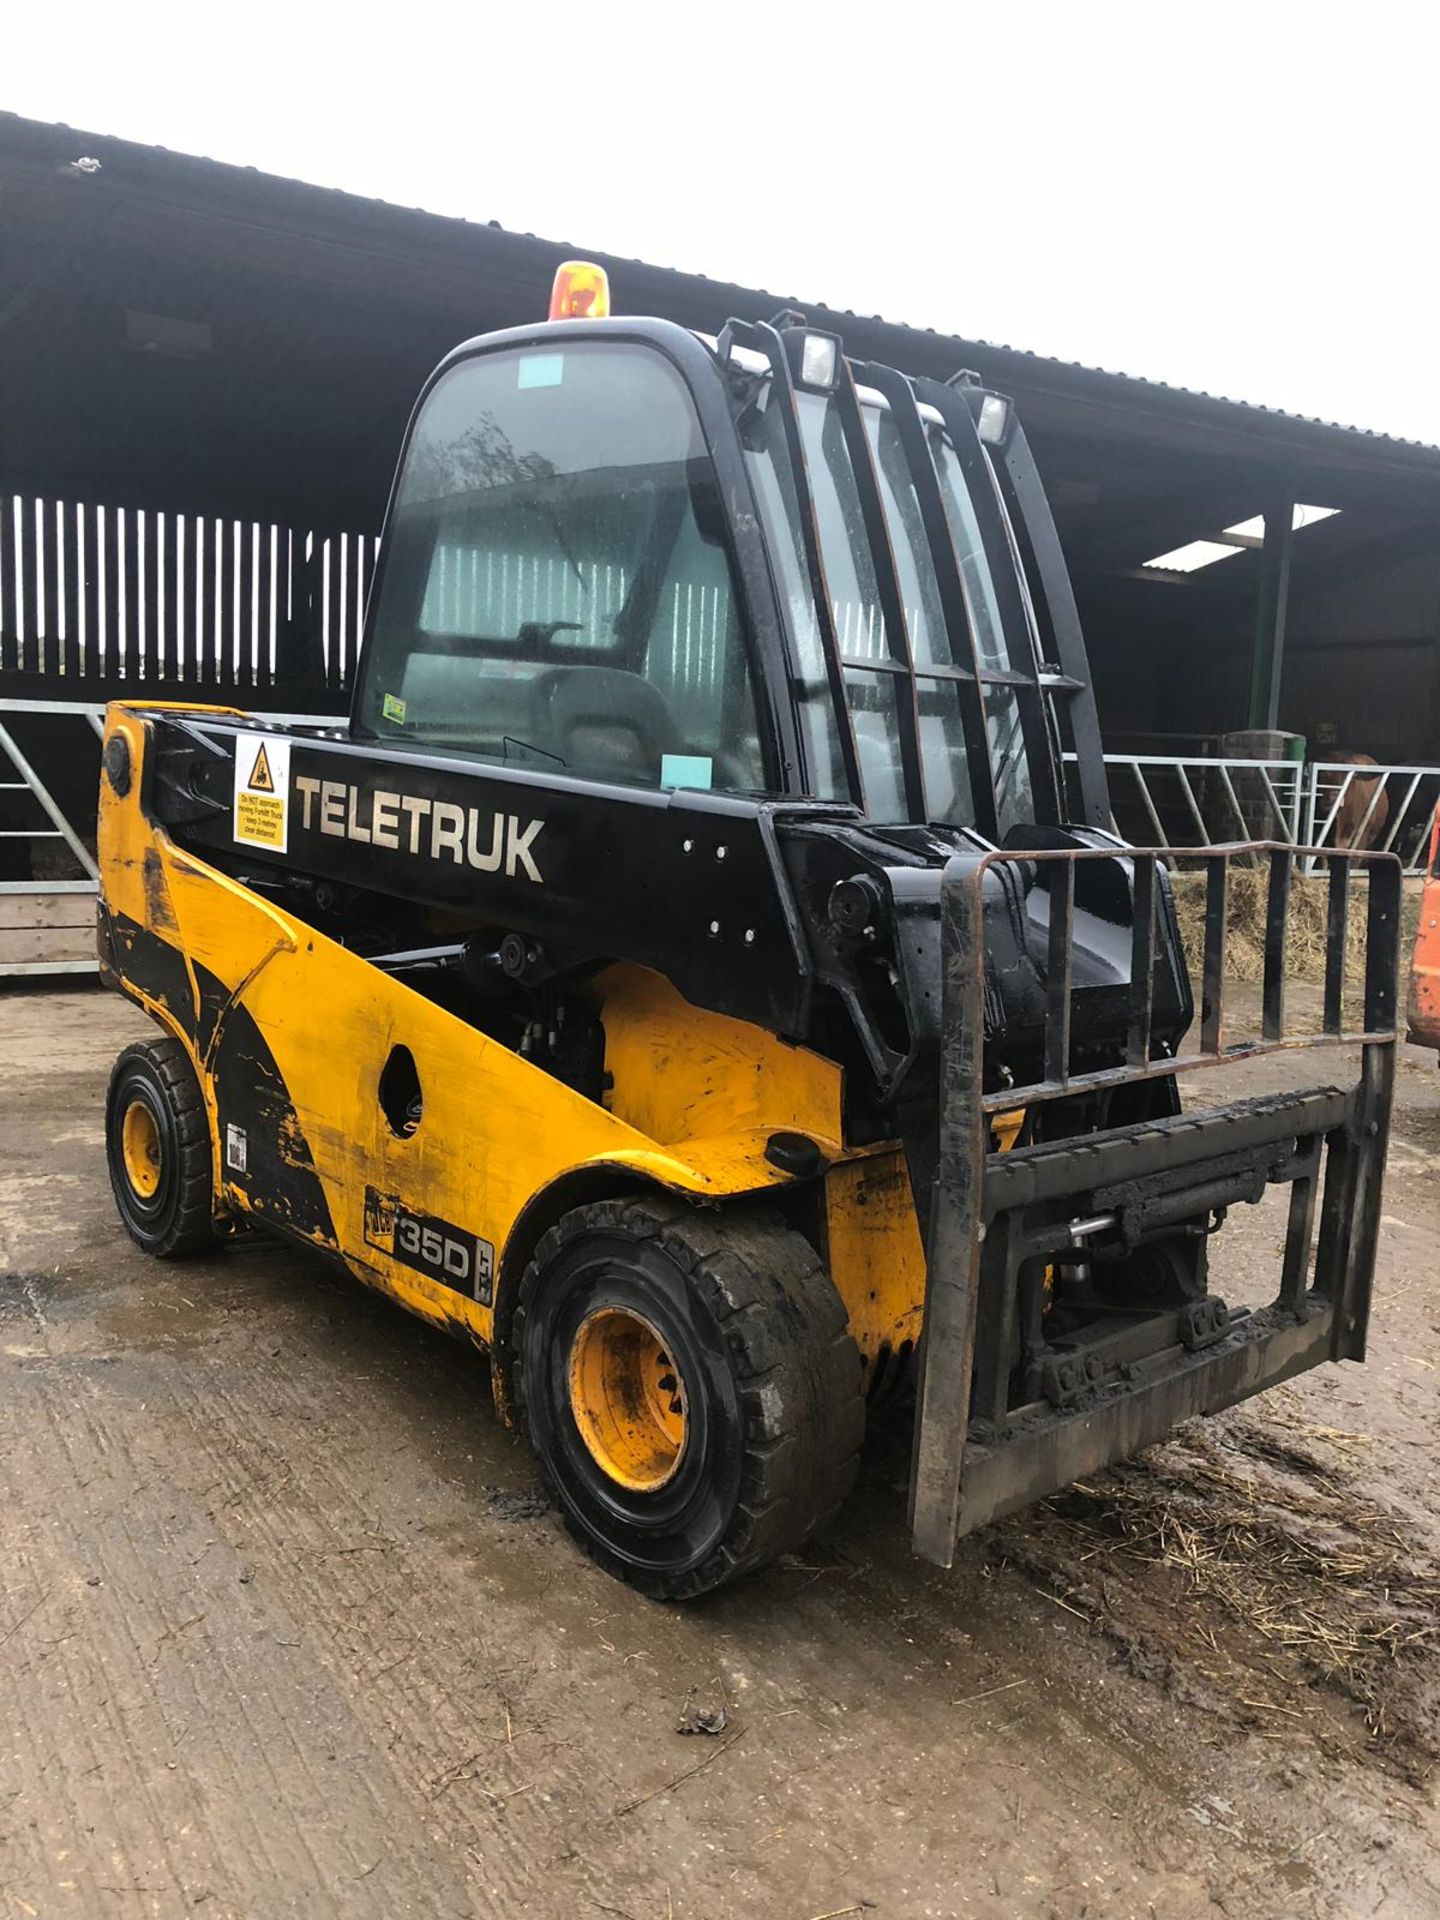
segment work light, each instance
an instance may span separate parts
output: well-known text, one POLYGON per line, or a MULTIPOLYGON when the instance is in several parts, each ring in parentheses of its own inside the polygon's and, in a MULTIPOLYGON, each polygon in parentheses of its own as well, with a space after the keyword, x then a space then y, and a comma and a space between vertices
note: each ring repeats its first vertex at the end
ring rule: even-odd
POLYGON ((799 384, 820 391, 830 391, 836 385, 839 357, 839 343, 835 336, 807 330, 802 336, 798 377, 799 384))
POLYGON ((986 393, 981 401, 977 421, 979 439, 987 445, 1000 446, 1006 441, 1009 432, 1011 413, 1010 402, 1002 396, 992 393, 986 393))
POLYGON ((839 379, 842 344, 838 336, 814 330, 797 323, 801 316, 780 316, 775 323, 782 339, 792 378, 796 386, 813 392, 826 393, 833 391, 839 379))

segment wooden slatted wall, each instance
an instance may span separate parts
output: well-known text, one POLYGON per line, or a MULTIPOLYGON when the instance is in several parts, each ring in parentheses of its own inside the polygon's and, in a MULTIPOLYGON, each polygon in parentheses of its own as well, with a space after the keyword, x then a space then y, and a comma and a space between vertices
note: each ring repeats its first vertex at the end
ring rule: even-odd
POLYGON ((378 539, 356 532, 307 530, 207 516, 0 494, 0 691, 78 700, 128 686, 193 695, 265 693, 273 706, 301 705, 321 694, 345 695, 357 658, 378 539))

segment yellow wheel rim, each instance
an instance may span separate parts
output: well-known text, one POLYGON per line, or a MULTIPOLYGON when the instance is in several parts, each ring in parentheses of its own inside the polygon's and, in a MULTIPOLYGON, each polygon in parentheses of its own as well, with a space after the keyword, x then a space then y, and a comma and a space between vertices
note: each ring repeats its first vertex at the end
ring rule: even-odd
POLYGON ((154 1198, 159 1189, 162 1173, 160 1132, 154 1113, 147 1103, 137 1097, 126 1108, 122 1124, 122 1154, 127 1179, 139 1198, 147 1201, 154 1198))
POLYGON ((648 1492, 664 1486, 676 1472, 685 1446, 687 1423, 685 1382, 652 1324, 632 1310, 610 1307, 589 1314, 577 1331, 569 1358, 569 1391, 572 1416, 588 1450, 607 1476, 628 1490, 648 1492))

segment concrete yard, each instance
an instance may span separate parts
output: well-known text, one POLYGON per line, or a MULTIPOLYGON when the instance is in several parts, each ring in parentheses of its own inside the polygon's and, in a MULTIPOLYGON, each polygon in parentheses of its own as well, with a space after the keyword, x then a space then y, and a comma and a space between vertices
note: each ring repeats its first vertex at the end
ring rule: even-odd
MULTIPOLYGON (((1369 1366, 1325 1369, 966 1544, 950 1575, 911 1558, 904 1525, 903 1434, 877 1432, 858 1493, 835 1531, 761 1578, 687 1610, 638 1599, 582 1559, 539 1494, 526 1445, 497 1425, 481 1360, 302 1254, 250 1238, 202 1263, 147 1263, 120 1230, 103 1166, 102 1096, 112 1056, 147 1025, 126 1003, 88 987, 0 992, 0 1913, 4 1920, 255 1920, 536 1915, 629 1920, 921 1920, 925 1916, 1426 1916, 1440 1912, 1439 1664, 1440 1082, 1432 1056, 1404 1051, 1369 1366), (690 1699, 729 1716, 716 1738, 675 1731, 690 1699)), ((1268 1203, 1225 1230, 1235 1299, 1274 1281, 1284 1218, 1268 1203)))

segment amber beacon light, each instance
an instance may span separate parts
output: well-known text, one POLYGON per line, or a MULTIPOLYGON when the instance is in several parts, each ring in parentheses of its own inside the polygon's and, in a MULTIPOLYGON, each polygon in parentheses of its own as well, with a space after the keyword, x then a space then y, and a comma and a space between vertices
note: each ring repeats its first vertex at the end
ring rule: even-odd
POLYGON ((557 268, 553 284, 548 316, 550 320, 610 317, 610 300, 608 276, 604 268, 592 263, 580 261, 566 261, 557 268))

